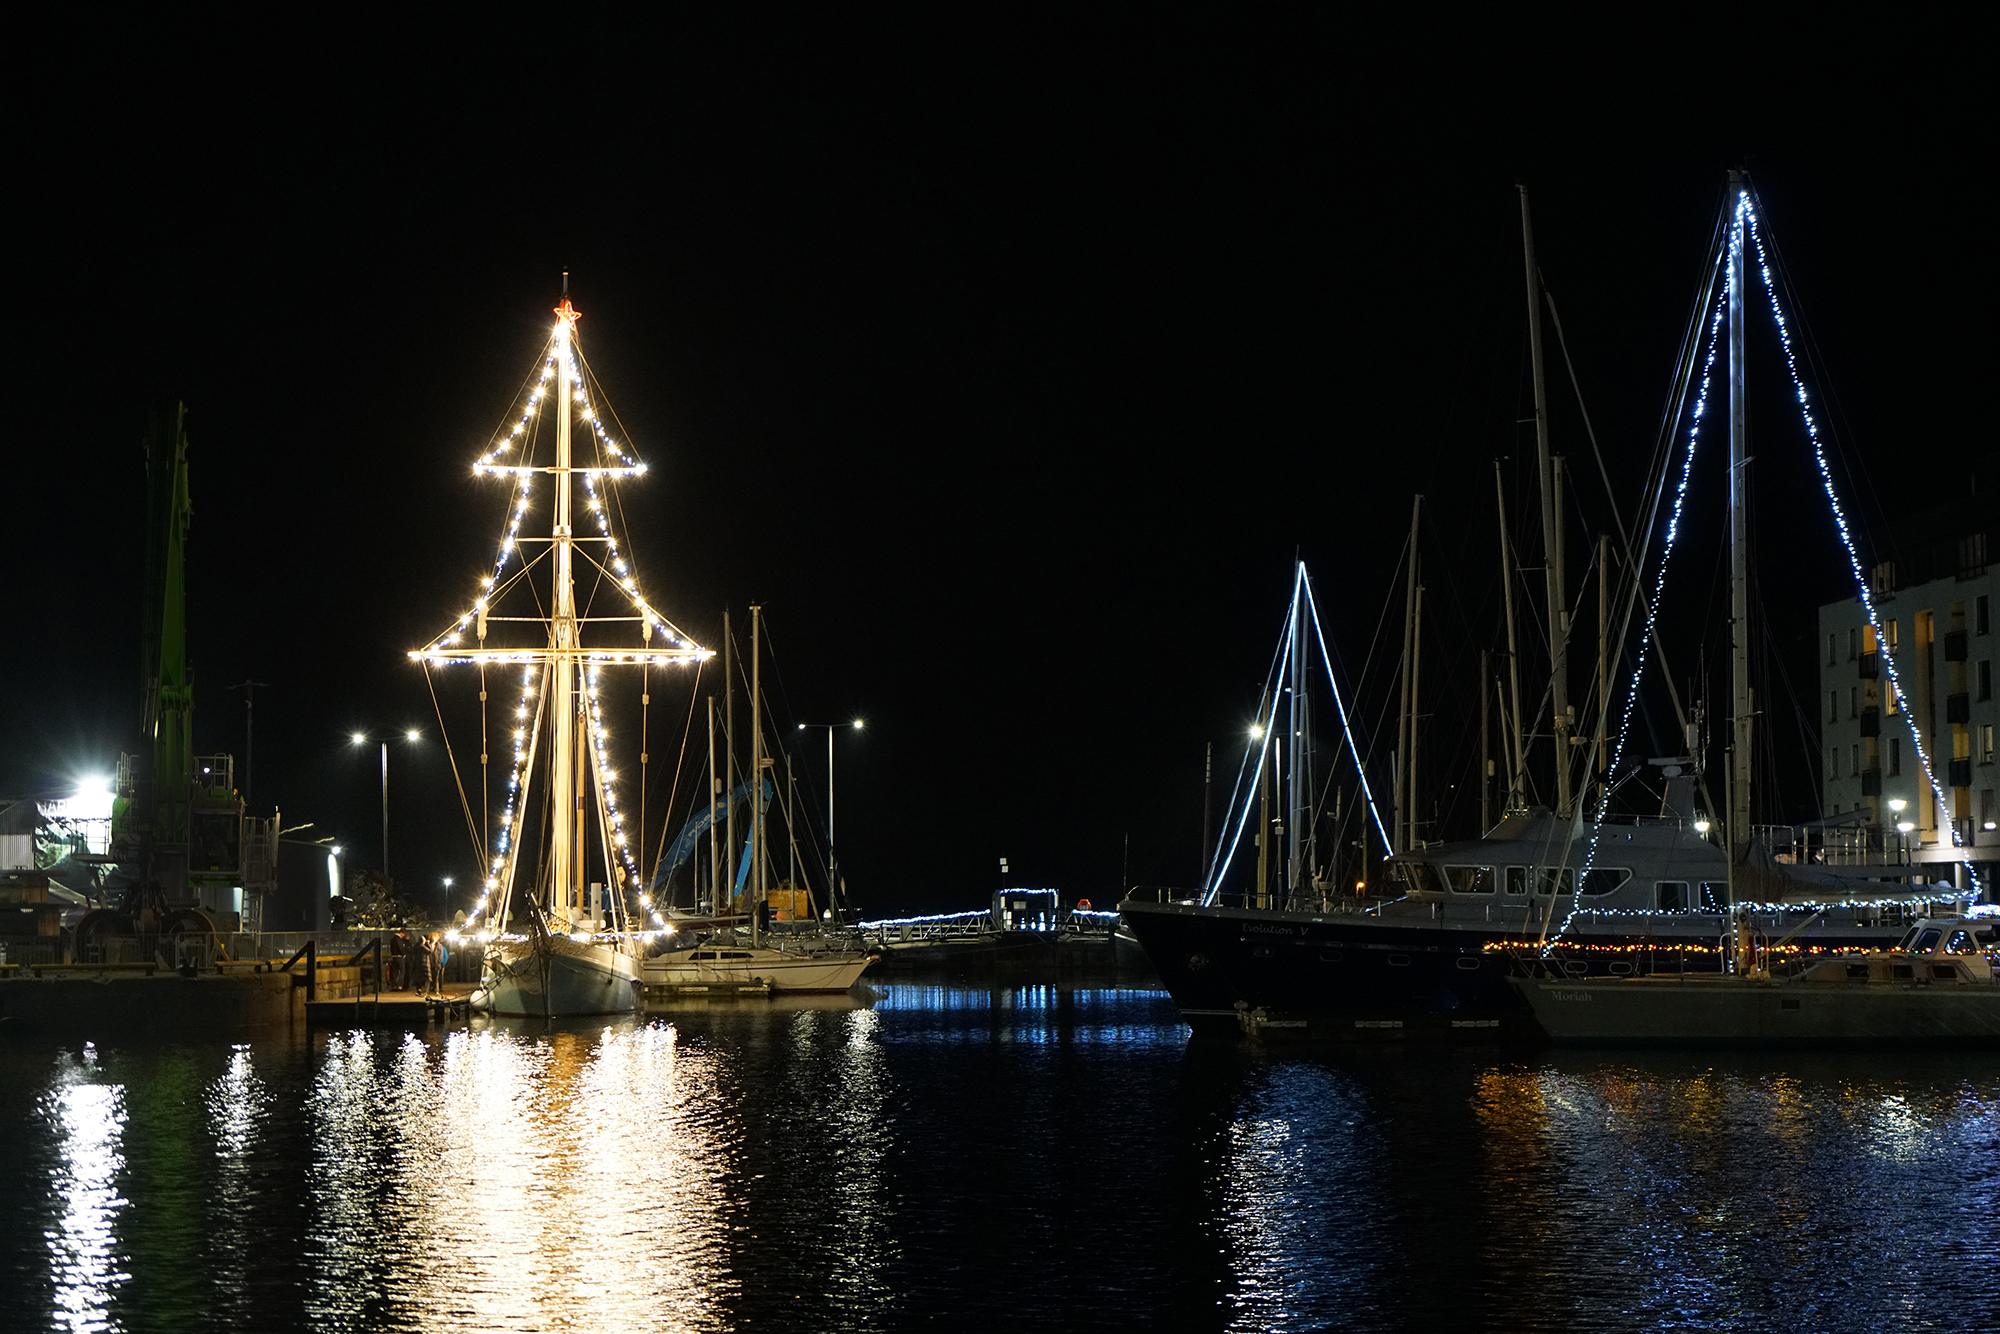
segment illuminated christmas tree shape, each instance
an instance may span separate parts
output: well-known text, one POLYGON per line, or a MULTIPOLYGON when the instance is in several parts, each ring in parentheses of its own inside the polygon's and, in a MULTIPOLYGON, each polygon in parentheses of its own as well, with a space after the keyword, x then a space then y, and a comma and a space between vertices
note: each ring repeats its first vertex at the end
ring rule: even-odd
POLYGON ((599 695, 600 674, 609 667, 696 664, 714 656, 658 611, 643 592, 626 543, 621 545, 617 482, 645 475, 646 467, 613 434, 590 389, 594 381, 576 348, 577 313, 565 297, 542 356, 472 471, 511 482, 510 500, 493 565, 458 618, 408 658, 425 666, 475 665, 519 686, 493 693, 511 720, 500 732, 514 743, 504 809, 478 902, 468 916, 467 929, 508 901, 516 876, 528 786, 544 731, 547 735, 552 810, 576 815, 558 820, 549 840, 551 910, 568 911, 582 901, 587 836, 586 803, 594 807, 604 865, 622 871, 625 885, 635 891, 641 880, 619 805, 599 695), (524 536, 544 477, 549 480, 548 536, 524 536), (572 439, 577 422, 588 427, 594 462, 578 462, 572 439), (576 479, 581 479, 585 533, 576 532, 576 479), (589 585, 579 607, 579 577, 589 585))

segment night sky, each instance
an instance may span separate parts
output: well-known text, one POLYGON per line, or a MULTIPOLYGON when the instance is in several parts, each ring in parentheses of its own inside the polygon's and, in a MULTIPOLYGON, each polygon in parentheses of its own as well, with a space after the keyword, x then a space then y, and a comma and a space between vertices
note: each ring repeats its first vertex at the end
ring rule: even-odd
MULTIPOLYGON (((870 913, 979 906, 1007 855, 1017 881, 1113 901, 1119 884, 1197 881, 1203 743, 1233 767, 1282 616, 1295 552, 1313 569, 1338 650, 1357 673, 1388 599, 1413 491, 1426 493, 1434 833, 1471 836, 1477 649, 1499 633, 1491 461, 1503 457, 1523 541, 1534 523, 1517 180, 1533 191, 1540 257, 1621 503, 1637 495, 1728 166, 1749 165, 1814 339, 1842 474, 1864 532, 1965 484, 1991 452, 1991 115, 1930 61, 1950 34, 1875 34, 1838 60, 1757 58, 1753 77, 1695 45, 1638 68, 1619 44, 1560 61, 1536 42, 1448 47, 1284 20, 968 21, 945 26, 906 17, 454 31, 369 23, 250 36, 185 30, 50 33, 15 98, 14 314, 7 331, 9 613, 0 701, 0 791, 57 790, 137 746, 143 417, 154 403, 188 402, 194 504, 189 591, 198 750, 243 750, 239 680, 258 679, 255 805, 353 846, 359 866, 377 856, 375 758, 348 745, 350 730, 423 727, 431 743, 391 752, 392 870, 421 890, 473 864, 423 679, 402 657, 460 610, 498 534, 503 490, 468 469, 543 344, 567 268, 584 350, 651 475, 623 489, 641 577, 656 605, 712 645, 725 607, 766 606, 781 720, 868 719, 839 753, 841 841, 854 895, 870 913)), ((1754 363, 1762 580, 1775 655, 1813 718, 1813 607, 1851 589, 1769 348, 1754 363)), ((1677 582, 1681 677, 1715 654, 1716 522, 1695 521, 1677 582)), ((1551 336, 1555 446, 1575 463, 1572 569, 1609 514, 1551 336)), ((1775 743, 1776 808, 1810 815, 1818 747, 1793 727, 1775 743)), ((670 775, 686 690, 655 686, 654 770, 670 775)), ((1383 728, 1395 611, 1359 708, 1383 728)), ((823 741, 801 759, 819 793, 823 741)), ((647 845, 667 818, 656 786, 647 845)))

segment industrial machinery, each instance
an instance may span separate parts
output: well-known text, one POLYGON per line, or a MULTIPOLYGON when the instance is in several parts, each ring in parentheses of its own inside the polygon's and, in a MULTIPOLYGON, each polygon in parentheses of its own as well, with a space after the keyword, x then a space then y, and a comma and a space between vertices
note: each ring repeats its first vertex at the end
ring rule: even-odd
POLYGON ((191 510, 184 404, 177 403, 153 416, 146 439, 146 532, 141 653, 142 737, 139 749, 121 756, 112 815, 111 852, 118 866, 108 884, 123 887, 118 905, 88 913, 76 928, 79 959, 99 959, 116 938, 135 938, 140 953, 150 955, 172 936, 259 929, 264 896, 275 888, 279 819, 250 816, 235 786, 233 756, 194 756, 192 737, 194 689, 187 653, 185 558, 191 510))

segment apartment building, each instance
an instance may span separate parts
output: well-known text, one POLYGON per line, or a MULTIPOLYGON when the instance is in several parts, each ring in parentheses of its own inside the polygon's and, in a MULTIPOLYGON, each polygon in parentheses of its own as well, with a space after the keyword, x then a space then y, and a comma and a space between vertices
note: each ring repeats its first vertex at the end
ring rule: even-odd
POLYGON ((1832 814, 1863 810, 1873 825, 1902 831, 1918 860, 1954 858, 1954 837, 1979 849, 1973 860, 2000 863, 2000 762, 1996 762, 1996 731, 2000 729, 2000 578, 1992 561, 2000 552, 2000 494, 1979 505, 1973 495, 1902 528, 1892 554, 1874 565, 1871 581, 1880 630, 1870 624, 1859 596, 1821 606, 1819 615, 1820 687, 1825 811, 1832 814))

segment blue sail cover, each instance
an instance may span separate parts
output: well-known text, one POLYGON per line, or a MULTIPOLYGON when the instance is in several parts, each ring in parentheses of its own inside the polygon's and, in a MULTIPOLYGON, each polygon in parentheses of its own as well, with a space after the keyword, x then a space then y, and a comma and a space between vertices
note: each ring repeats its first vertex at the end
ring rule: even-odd
MULTIPOLYGON (((726 804, 717 801, 712 807, 704 806, 683 828, 659 863, 648 892, 658 896, 675 872, 690 861, 701 841, 708 832, 711 822, 724 823, 735 808, 749 802, 753 783, 747 779, 731 793, 726 804)), ((763 782, 764 798, 768 803, 775 795, 775 784, 767 777, 763 782)))

